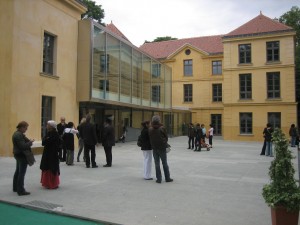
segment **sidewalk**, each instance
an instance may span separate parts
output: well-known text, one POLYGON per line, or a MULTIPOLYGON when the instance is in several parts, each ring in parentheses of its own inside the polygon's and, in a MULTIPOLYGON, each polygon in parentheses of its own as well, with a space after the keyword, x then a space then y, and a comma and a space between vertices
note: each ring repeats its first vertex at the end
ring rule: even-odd
MULTIPOLYGON (((111 168, 103 168, 105 157, 103 147, 99 146, 96 152, 96 158, 99 168, 87 169, 82 161, 70 167, 61 162, 61 184, 58 190, 47 190, 42 188, 40 184, 40 173, 39 166, 41 155, 36 156, 37 163, 28 168, 25 180, 25 188, 32 193, 28 196, 18 196, 12 190, 12 179, 15 167, 15 160, 11 158, 0 157, 0 200, 27 205, 32 205, 41 203, 58 206, 60 212, 119 224, 132 225, 267 225, 271 224, 270 210, 265 203, 261 194, 263 185, 269 182, 268 169, 273 158, 259 155, 263 143, 251 142, 233 142, 220 140, 216 137, 213 141, 213 147, 211 151, 194 152, 187 149, 187 137, 175 137, 168 140, 173 149, 168 155, 168 160, 171 176, 175 182, 158 184, 154 181, 145 181, 142 176, 143 172, 143 156, 135 142, 117 143, 113 150, 113 164, 111 168)), ((155 179, 154 161, 152 173, 155 179)), ((297 165, 295 160, 295 168, 298 175, 297 165)), ((292 150, 296 153, 296 148, 292 150)))

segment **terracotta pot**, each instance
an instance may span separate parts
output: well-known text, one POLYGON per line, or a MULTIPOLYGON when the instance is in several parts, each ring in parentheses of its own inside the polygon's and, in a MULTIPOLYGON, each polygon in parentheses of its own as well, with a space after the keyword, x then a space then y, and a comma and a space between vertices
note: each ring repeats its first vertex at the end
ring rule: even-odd
POLYGON ((299 211, 295 212, 288 212, 286 209, 286 208, 278 206, 279 207, 271 208, 272 224, 273 225, 298 225, 298 223, 299 211))

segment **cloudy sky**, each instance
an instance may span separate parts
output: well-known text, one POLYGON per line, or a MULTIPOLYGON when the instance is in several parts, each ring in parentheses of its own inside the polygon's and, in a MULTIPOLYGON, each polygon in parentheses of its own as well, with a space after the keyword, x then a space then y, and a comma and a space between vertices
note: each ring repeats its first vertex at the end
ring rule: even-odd
POLYGON ((283 14, 291 9, 292 6, 300 6, 300 0, 153 0, 149 1, 143 0, 94 0, 98 5, 102 5, 102 9, 104 9, 105 15, 103 22, 108 24, 112 21, 115 26, 135 45, 139 47, 145 40, 152 41, 157 37, 169 36, 179 38, 186 38, 203 36, 221 34, 225 34, 233 30, 259 15, 260 11, 266 16, 273 18, 278 18, 283 14))

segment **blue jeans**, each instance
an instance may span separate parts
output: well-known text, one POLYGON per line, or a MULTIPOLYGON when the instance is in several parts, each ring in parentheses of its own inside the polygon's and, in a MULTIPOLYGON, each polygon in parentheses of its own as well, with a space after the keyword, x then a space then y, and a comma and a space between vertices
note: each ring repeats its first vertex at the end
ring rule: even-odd
POLYGON ((296 137, 293 137, 292 135, 291 140, 291 147, 295 147, 296 141, 296 137))
POLYGON ((13 191, 18 193, 22 193, 25 192, 24 183, 25 176, 27 168, 28 163, 27 162, 26 158, 21 156, 15 156, 16 162, 16 168, 13 179, 13 191))
POLYGON ((170 178, 169 168, 167 162, 167 155, 166 151, 155 150, 154 148, 153 152, 154 162, 155 162, 156 176, 157 180, 160 181, 162 180, 162 176, 160 168, 160 159, 161 159, 163 167, 165 178, 165 180, 169 180, 170 178))
POLYGON ((272 142, 266 141, 266 156, 273 156, 272 146, 272 142))

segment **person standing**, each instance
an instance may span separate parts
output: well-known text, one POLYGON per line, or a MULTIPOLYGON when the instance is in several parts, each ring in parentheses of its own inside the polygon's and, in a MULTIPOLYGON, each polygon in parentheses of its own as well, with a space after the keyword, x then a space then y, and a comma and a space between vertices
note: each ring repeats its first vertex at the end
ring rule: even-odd
POLYGON ((44 148, 41 160, 40 166, 41 172, 42 170, 41 177, 41 182, 42 186, 48 189, 57 189, 59 186, 60 182, 59 178, 60 174, 59 159, 59 152, 61 143, 61 139, 57 131, 57 125, 55 121, 51 120, 47 122, 47 132, 45 136, 43 137, 42 142, 42 146, 44 146, 44 148))
MULTIPOLYGON (((77 157, 77 162, 80 162, 80 156, 82 152, 82 151, 84 148, 84 143, 81 133, 82 132, 81 129, 82 125, 86 120, 86 118, 82 118, 80 122, 80 123, 77 128, 78 132, 77 134, 78 140, 78 145, 79 147, 77 157)), ((85 162, 85 157, 83 153, 83 159, 85 162)))
POLYGON ((202 142, 205 146, 206 144, 206 140, 205 142, 206 138, 206 129, 204 124, 201 124, 202 134, 202 139, 201 144, 202 142))
POLYGON ((73 165, 74 163, 74 134, 77 134, 78 132, 78 130, 74 129, 74 123, 69 121, 64 131, 63 137, 63 141, 64 141, 67 152, 66 163, 68 165, 73 165))
POLYGON ((213 125, 211 124, 209 125, 210 127, 209 131, 208 129, 209 140, 209 144, 212 149, 212 142, 214 131, 213 125))
POLYGON ((196 124, 195 133, 195 150, 193 151, 201 151, 201 140, 203 135, 202 130, 202 129, 199 123, 196 124))
POLYGON ((268 156, 273 157, 272 144, 272 136, 273 130, 270 123, 267 123, 266 128, 265 128, 263 133, 265 137, 266 145, 266 150, 265 155, 268 156))
POLYGON ((151 177, 152 161, 152 155, 153 153, 151 145, 149 136, 149 132, 148 130, 150 125, 150 121, 145 121, 141 123, 142 127, 143 127, 140 135, 141 141, 141 149, 143 152, 144 159, 143 163, 144 169, 144 179, 147 180, 153 180, 152 175, 151 177))
POLYGON ((111 119, 107 118, 105 122, 102 134, 102 145, 104 148, 105 153, 106 157, 106 165, 102 166, 105 167, 111 167, 112 165, 112 146, 115 146, 115 137, 114 126, 113 128, 111 119))
POLYGON ((97 137, 95 125, 91 123, 91 116, 89 113, 86 117, 86 122, 82 124, 82 126, 80 129, 81 133, 84 143, 84 150, 85 158, 86 168, 90 168, 90 164, 92 164, 92 168, 96 168, 98 167, 95 160, 96 156, 95 149, 95 145, 97 145, 98 141, 97 142, 97 137))
POLYGON ((28 195, 31 193, 27 192, 24 187, 24 182, 28 164, 30 163, 32 165, 34 161, 34 157, 32 162, 28 162, 26 155, 31 152, 31 148, 32 144, 35 141, 32 139, 28 139, 25 135, 29 125, 26 121, 22 121, 17 124, 17 129, 12 136, 13 147, 13 151, 14 157, 16 161, 16 169, 13 178, 13 190, 15 193, 16 191, 19 196, 28 195))
POLYGON ((154 115, 152 118, 152 123, 150 128, 149 129, 149 133, 150 141, 153 151, 153 155, 155 164, 156 174, 156 183, 161 183, 162 179, 162 176, 160 168, 160 159, 162 162, 163 168, 166 182, 170 182, 174 181, 170 177, 169 167, 167 161, 167 154, 166 150, 168 142, 168 136, 166 130, 161 123, 160 117, 158 115, 154 115))
POLYGON ((192 122, 191 124, 190 122, 188 129, 188 145, 189 145, 188 149, 194 149, 194 145, 195 133, 195 129, 192 122))
POLYGON ((289 130, 289 134, 291 138, 290 140, 291 146, 292 147, 296 147, 297 130, 296 126, 294 125, 296 124, 292 124, 289 130))
MULTIPOLYGON (((60 119, 60 123, 58 124, 57 125, 57 129, 58 133, 60 136, 61 140, 62 140, 63 133, 66 127, 65 117, 61 117, 60 119)), ((63 141, 61 141, 61 145, 60 148, 59 153, 59 157, 61 162, 65 162, 66 160, 66 149, 65 145, 63 141)))
POLYGON ((264 128, 263 133, 264 142, 263 145, 260 155, 265 155, 266 146, 266 142, 265 131, 266 128, 264 128))

